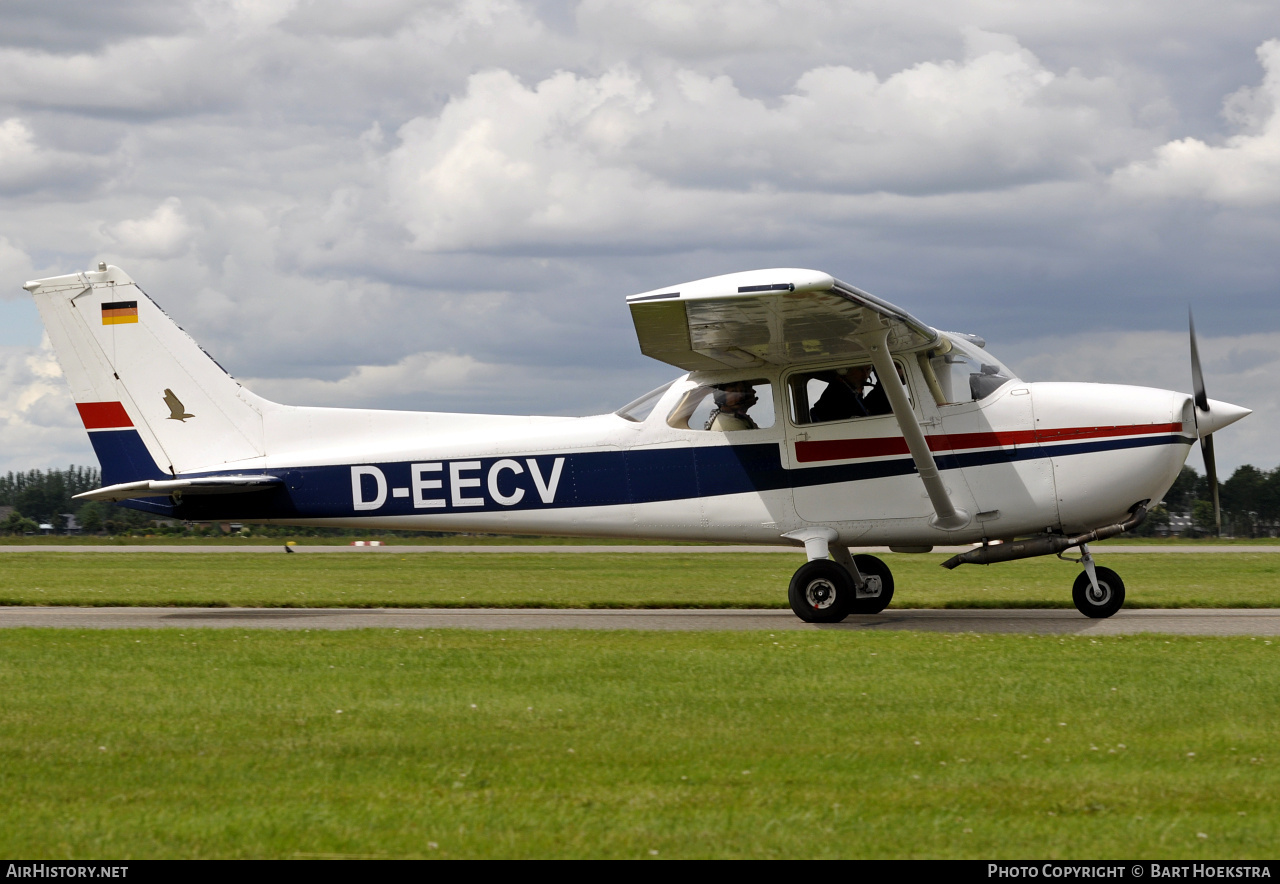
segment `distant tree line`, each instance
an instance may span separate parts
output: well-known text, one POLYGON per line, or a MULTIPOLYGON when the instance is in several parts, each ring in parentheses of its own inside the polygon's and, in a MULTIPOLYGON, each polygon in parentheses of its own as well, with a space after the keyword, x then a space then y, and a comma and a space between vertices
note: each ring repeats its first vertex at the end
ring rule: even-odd
MULTIPOLYGON (((41 523, 50 525, 61 534, 68 526, 67 516, 74 516, 83 533, 108 535, 139 533, 168 534, 222 534, 221 527, 175 525, 146 512, 103 501, 74 501, 73 496, 102 486, 98 468, 71 465, 65 470, 10 472, 0 478, 0 507, 13 507, 7 515, 0 513, 0 534, 19 535, 39 533, 41 523)), ((440 532, 412 532, 273 526, 253 526, 253 533, 270 536, 322 536, 326 537, 405 536, 442 536, 440 532)))
MULTIPOLYGON (((1268 472, 1247 464, 1240 467, 1227 479, 1219 483, 1219 497, 1222 514, 1222 532, 1224 536, 1245 537, 1280 537, 1280 466, 1268 472)), ((1212 536, 1216 530, 1211 491, 1207 477, 1200 474, 1192 467, 1185 465, 1160 504, 1152 508, 1148 518, 1136 533, 1143 536, 1153 536, 1172 532, 1195 537, 1212 536), (1180 532, 1177 525, 1171 525, 1171 515, 1190 519, 1190 526, 1180 532)))
MULTIPOLYGON (((20 534, 37 532, 39 523, 52 524, 57 531, 65 529, 68 515, 74 515, 83 532, 117 534, 155 527, 155 517, 144 512, 101 501, 73 501, 73 496, 101 486, 99 469, 72 465, 65 470, 11 472, 0 478, 0 506, 14 509, 0 520, 0 533, 20 534)), ((1280 537, 1280 467, 1267 471, 1244 464, 1219 486, 1220 502, 1223 514, 1223 535, 1239 537, 1280 537)), ((1136 533, 1145 537, 1180 531, 1171 516, 1190 518, 1190 525, 1180 532, 1192 536, 1210 536, 1215 530, 1211 493, 1206 478, 1185 464, 1173 485, 1136 533)), ((364 536, 370 532, 349 529, 277 527, 257 526, 254 533, 318 536, 364 536)), ((193 529, 174 526, 161 529, 166 533, 184 533, 193 529)), ((380 535, 390 534, 423 535, 437 532, 376 532, 380 535)))
POLYGON ((100 475, 97 468, 71 465, 65 470, 32 470, 25 472, 11 472, 0 478, 0 506, 14 508, 0 523, 0 531, 7 533, 33 533, 40 523, 49 523, 59 530, 66 526, 66 516, 76 514, 86 503, 72 500, 74 495, 100 487, 100 475))

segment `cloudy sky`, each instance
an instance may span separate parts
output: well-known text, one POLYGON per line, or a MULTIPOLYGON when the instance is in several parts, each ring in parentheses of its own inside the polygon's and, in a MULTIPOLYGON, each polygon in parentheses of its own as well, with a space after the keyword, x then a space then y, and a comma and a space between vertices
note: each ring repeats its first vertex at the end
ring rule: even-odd
POLYGON ((1221 469, 1280 462, 1280 23, 1274 2, 925 0, 907 3, 725 0, 438 0, 4 0, 0 23, 0 471, 95 462, 22 282, 111 262, 120 265, 231 372, 258 393, 287 403, 578 415, 612 410, 677 373, 638 354, 624 296, 685 280, 756 267, 819 268, 902 306, 934 326, 984 335, 991 350, 1028 380, 1080 380, 1191 388, 1185 315, 1194 306, 1210 395, 1256 410, 1217 441, 1221 469))

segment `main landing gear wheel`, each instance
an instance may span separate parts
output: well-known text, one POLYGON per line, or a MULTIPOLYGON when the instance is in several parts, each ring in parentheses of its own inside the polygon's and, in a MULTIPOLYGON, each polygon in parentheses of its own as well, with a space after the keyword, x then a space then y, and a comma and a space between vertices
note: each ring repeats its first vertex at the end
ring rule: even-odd
POLYGON ((808 561, 796 571, 790 583, 789 599, 792 610, 802 621, 814 623, 836 623, 845 619, 851 611, 855 590, 853 577, 842 565, 826 559, 808 561))
POLYGON ((890 604, 894 591, 894 581, 889 567, 881 560, 871 555, 862 554, 853 557, 854 564, 863 577, 865 585, 862 591, 855 591, 855 597, 849 613, 856 614, 878 614, 890 604))
POLYGON ((1121 608, 1125 599, 1125 587, 1123 582, 1115 571, 1104 567, 1096 567, 1095 572, 1099 589, 1095 591, 1087 572, 1081 572, 1073 585, 1073 601, 1078 610, 1088 618, 1106 618, 1111 616, 1121 608))

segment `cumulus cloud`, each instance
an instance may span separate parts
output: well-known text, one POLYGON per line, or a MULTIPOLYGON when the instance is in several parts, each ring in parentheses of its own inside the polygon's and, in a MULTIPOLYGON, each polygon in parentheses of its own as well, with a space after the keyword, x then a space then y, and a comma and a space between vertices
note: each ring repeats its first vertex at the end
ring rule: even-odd
POLYGON ((502 367, 483 363, 468 355, 424 352, 411 354, 390 365, 360 365, 341 378, 334 380, 302 379, 248 379, 244 384, 261 395, 293 404, 331 405, 352 407, 386 400, 389 396, 412 397, 427 394, 449 397, 463 390, 475 392, 478 387, 492 383, 501 376, 502 367))
POLYGON ((4 177, 2 181, 6 184, 29 178, 42 162, 34 142, 33 135, 21 119, 11 118, 0 124, 0 172, 4 177))
POLYGON ((63 188, 88 185, 106 169, 101 158, 40 146, 37 142, 35 134, 26 121, 17 117, 11 117, 0 123, 0 194, 18 195, 53 187, 63 188))
POLYGON ((104 224, 101 228, 102 235, 125 254, 141 257, 156 258, 173 258, 185 252, 195 231, 183 213, 181 200, 171 196, 163 202, 149 215, 143 218, 122 220, 113 224, 104 224))
POLYGON ((27 295, 18 286, 24 281, 34 278, 35 274, 30 257, 6 237, 0 235, 0 281, 5 282, 0 288, 0 299, 7 300, 27 295))
POLYGON ((605 242, 674 245, 695 236, 704 243, 723 237, 775 238, 779 212, 796 224, 794 195, 825 199, 828 208, 843 195, 897 194, 911 196, 1006 189, 1052 181, 1089 179, 1152 143, 1134 124, 1107 79, 1051 72, 1012 37, 969 29, 964 60, 920 63, 886 78, 842 65, 809 69, 775 102, 747 96, 725 75, 711 76, 685 68, 644 73, 622 65, 593 78, 562 72, 529 87, 501 69, 472 75, 465 94, 449 102, 438 116, 413 119, 399 130, 400 145, 388 155, 388 186, 394 206, 422 249, 440 251, 605 242))
POLYGON ((0 32, 0 45, 29 48, 36 47, 46 51, 63 54, 97 50, 110 43, 141 34, 174 33, 191 24, 194 16, 188 5, 167 0, 132 0, 128 3, 103 4, 97 0, 60 0, 56 4, 43 0, 6 0, 4 14, 4 28, 0 32))
POLYGON ((94 462, 92 451, 46 336, 40 348, 0 346, 0 470, 23 470, 35 468, 65 467, 69 463, 90 464, 94 462))
POLYGON ((651 228, 654 215, 665 216, 678 209, 668 188, 641 170, 609 156, 627 145, 636 117, 651 105, 652 97, 631 73, 617 70, 592 79, 563 72, 528 89, 507 71, 492 71, 472 76, 466 96, 448 105, 438 118, 410 120, 399 132, 401 144, 389 157, 388 172, 392 202, 420 247, 428 251, 489 250, 515 244, 544 244, 550 239, 596 239, 601 233, 610 238, 623 223, 635 229, 651 228))
POLYGON ((1220 332, 1275 329, 1280 221, 1268 164, 1276 127, 1276 48, 1263 45, 1261 81, 1249 51, 1275 32, 1266 6, 1185 0, 1174 13, 1150 3, 1073 0, 1050 6, 924 0, 908 9, 867 0, 832 5, 818 0, 586 0, 570 5, 514 0, 375 0, 361 5, 332 1, 120 0, 106 16, 84 0, 15 0, 0 38, 0 264, 10 295, 24 279, 86 268, 103 259, 120 264, 230 370, 286 402, 569 414, 615 407, 673 373, 638 354, 622 296, 664 284, 758 266, 815 266, 868 288, 935 324, 1021 341, 1070 315, 1132 334, 1161 325, 1159 304, 1213 288, 1220 332))
POLYGON ((650 2, 612 2, 608 0, 583 0, 577 7, 576 20, 587 33, 626 45, 639 46, 680 56, 760 50, 769 47, 776 51, 785 51, 807 43, 811 46, 824 27, 837 27, 841 16, 834 14, 828 5, 810 2, 769 2, 765 0, 702 0, 698 2, 683 0, 654 0, 650 2))
POLYGON ((342 377, 330 381, 311 378, 265 378, 244 380, 246 388, 283 404, 340 407, 378 407, 409 410, 484 413, 575 415, 599 414, 612 411, 679 373, 668 366, 646 376, 616 363, 593 366, 548 366, 532 374, 522 365, 478 360, 470 355, 442 352, 416 352, 389 365, 359 365, 342 377))
POLYGON ((75 52, 37 39, 26 45, 0 46, 0 103, 30 104, 74 114, 90 110, 93 118, 122 120, 218 117, 247 111, 265 114, 258 122, 305 121, 307 125, 368 125, 370 112, 388 114, 398 123, 431 104, 476 68, 476 59, 501 57, 508 68, 544 73, 557 67, 542 57, 555 52, 561 60, 586 53, 566 50, 565 42, 545 29, 527 5, 511 0, 449 0, 427 4, 338 4, 297 0, 189 0, 182 11, 154 28, 108 29, 109 37, 75 52))
POLYGON ((30 49, 0 49, 0 100, 14 102, 39 94, 42 105, 71 110, 91 106, 103 111, 155 114, 168 114, 222 106, 236 99, 236 89, 247 73, 253 56, 237 56, 221 41, 210 43, 184 35, 139 37, 112 44, 97 52, 63 56, 30 49))
POLYGON ((1191 197, 1231 206, 1255 207, 1280 205, 1280 40, 1269 40, 1257 49, 1257 55, 1266 72, 1260 87, 1243 89, 1229 97, 1224 106, 1224 115, 1244 131, 1226 138, 1221 145, 1212 145, 1196 138, 1183 138, 1158 146, 1153 158, 1132 164, 1116 172, 1115 181, 1118 188, 1129 193, 1153 197, 1191 197))

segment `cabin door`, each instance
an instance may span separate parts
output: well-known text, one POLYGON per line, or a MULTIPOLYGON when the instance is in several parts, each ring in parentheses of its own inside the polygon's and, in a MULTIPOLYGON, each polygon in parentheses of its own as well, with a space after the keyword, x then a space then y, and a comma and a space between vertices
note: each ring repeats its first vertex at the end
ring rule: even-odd
MULTIPOLYGON (((875 390, 879 380, 871 373, 855 398, 851 391, 864 381, 858 366, 839 366, 831 369, 794 371, 785 378, 784 387, 787 398, 787 453, 797 516, 809 522, 838 522, 929 517, 933 511, 896 420, 875 390)), ((907 365, 900 364, 914 408, 918 410, 916 384, 907 365)))

